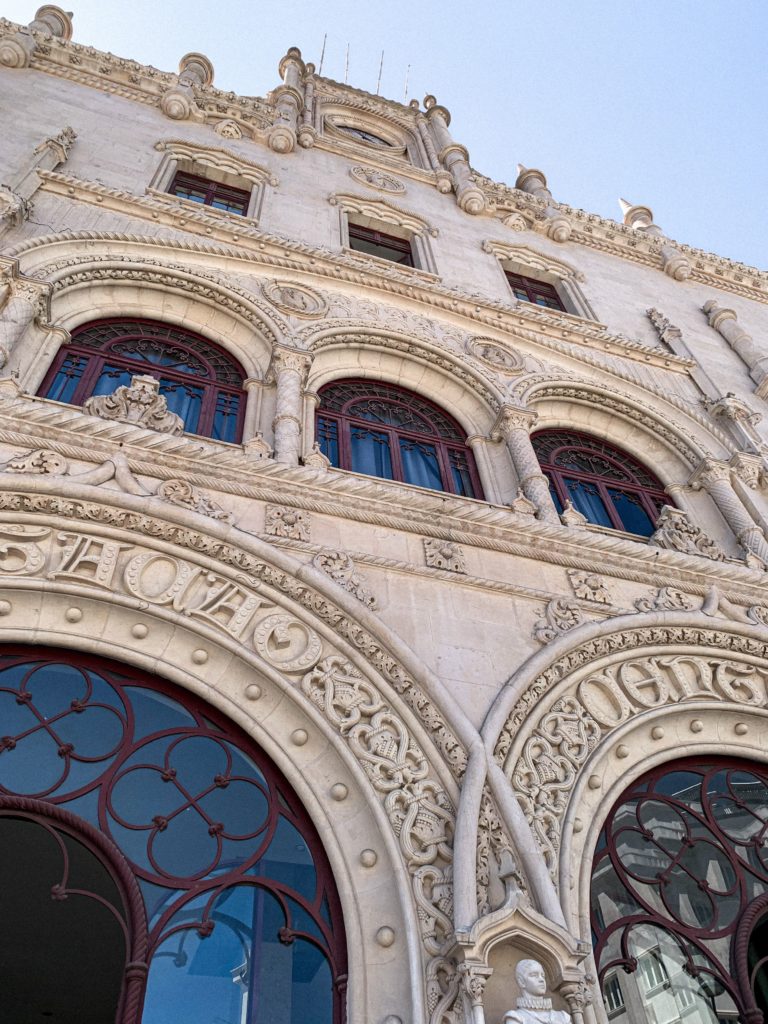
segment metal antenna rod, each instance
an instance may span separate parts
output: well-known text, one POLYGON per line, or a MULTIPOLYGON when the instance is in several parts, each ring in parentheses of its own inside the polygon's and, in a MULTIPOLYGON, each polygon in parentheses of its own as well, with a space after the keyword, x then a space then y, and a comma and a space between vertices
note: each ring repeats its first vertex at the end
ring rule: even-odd
POLYGON ((378 77, 376 91, 376 95, 379 95, 383 66, 384 54, 384 50, 382 50, 378 77))
POLYGON ((348 85, 349 60, 350 45, 348 42, 346 51, 345 70, 345 74, 344 83, 348 85))
POLYGON ((327 32, 324 35, 321 54, 318 73, 320 75, 322 75, 322 71, 326 46, 327 36, 327 32))
POLYGON ((404 106, 407 102, 408 88, 409 81, 409 77, 410 69, 411 65, 409 64, 406 71, 404 93, 404 101, 403 99, 404 106))

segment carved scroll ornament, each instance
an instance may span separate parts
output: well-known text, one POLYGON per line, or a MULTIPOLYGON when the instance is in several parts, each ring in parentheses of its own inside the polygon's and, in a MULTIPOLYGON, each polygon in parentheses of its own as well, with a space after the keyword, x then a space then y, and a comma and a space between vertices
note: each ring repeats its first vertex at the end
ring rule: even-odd
POLYGON ((150 375, 136 375, 131 378, 131 385, 120 385, 112 394, 96 396, 87 399, 83 407, 87 414, 128 423, 138 424, 153 430, 178 436, 184 432, 184 422, 180 416, 168 411, 165 397, 159 394, 159 381, 150 375))

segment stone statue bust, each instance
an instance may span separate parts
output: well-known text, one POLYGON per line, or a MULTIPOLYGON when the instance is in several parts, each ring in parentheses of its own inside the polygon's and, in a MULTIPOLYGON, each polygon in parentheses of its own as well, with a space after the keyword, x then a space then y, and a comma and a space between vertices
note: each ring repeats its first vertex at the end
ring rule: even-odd
POLYGON ((504 1015, 502 1024, 571 1024, 571 1017, 566 1011, 552 1009, 551 999, 546 996, 547 984, 543 967, 539 962, 531 959, 518 961, 515 974, 520 991, 516 1009, 511 1009, 504 1015))

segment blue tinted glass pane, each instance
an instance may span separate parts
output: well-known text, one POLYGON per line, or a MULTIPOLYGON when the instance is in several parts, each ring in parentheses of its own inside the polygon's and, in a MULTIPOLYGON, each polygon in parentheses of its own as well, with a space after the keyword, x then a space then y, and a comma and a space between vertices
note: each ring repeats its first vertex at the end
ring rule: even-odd
POLYGON ((322 452, 330 461, 333 466, 339 467, 338 426, 336 421, 322 417, 318 417, 317 424, 317 438, 322 452))
POLYGON ((443 486, 436 449, 433 445, 404 438, 400 438, 399 443, 405 481, 418 486, 441 490, 443 486))
POLYGON ((356 472, 388 479, 392 479, 392 466, 388 434, 352 426, 350 430, 351 454, 351 469, 356 472))
POLYGON ((553 482, 548 476, 547 479, 549 484, 550 494, 557 510, 558 514, 563 513, 563 506, 553 482))
POLYGON ((449 459, 451 467, 452 476, 455 492, 461 495, 469 497, 474 497, 476 496, 465 453, 458 451, 449 451, 449 459))
POLYGON ((590 523, 612 528, 612 521, 595 485, 585 482, 566 478, 565 482, 569 497, 575 509, 585 515, 590 523))
POLYGON ((91 393, 93 395, 99 395, 112 394, 118 386, 130 385, 132 375, 131 371, 111 365, 105 364, 98 379, 95 384, 91 393))
POLYGON ((643 536, 650 536, 654 531, 655 527, 642 505, 639 496, 610 487, 608 491, 621 520, 624 530, 631 533, 643 536))
POLYGON ((186 432, 197 433, 202 405, 203 389, 161 378, 160 383, 160 393, 165 396, 169 411, 175 413, 181 417, 184 422, 186 432))
POLYGON ((240 396, 220 391, 217 395, 212 436, 213 438, 229 442, 237 442, 237 435, 238 416, 240 401, 240 396))
POLYGON ((57 372, 48 390, 46 397, 58 401, 68 403, 72 402, 78 385, 88 363, 87 358, 76 355, 68 355, 57 372))

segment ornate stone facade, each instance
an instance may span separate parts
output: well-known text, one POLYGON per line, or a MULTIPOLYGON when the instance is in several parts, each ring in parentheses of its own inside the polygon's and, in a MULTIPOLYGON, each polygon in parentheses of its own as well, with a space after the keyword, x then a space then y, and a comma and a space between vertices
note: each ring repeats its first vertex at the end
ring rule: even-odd
POLYGON ((239 97, 214 87, 214 68, 201 53, 182 56, 179 73, 162 71, 73 42, 71 16, 48 5, 27 27, 0 20, 0 568, 0 652, 31 643, 151 672, 215 707, 261 747, 286 777, 323 841, 341 902, 349 962, 335 1024, 495 1024, 505 1019, 639 1024, 591 954, 589 913, 592 863, 610 806, 648 769, 687 755, 768 761, 768 432, 765 402, 768 275, 668 239, 645 207, 624 205, 621 223, 560 204, 542 171, 520 166, 514 189, 478 175, 435 96, 407 106, 325 79, 292 47, 267 98, 239 97), (535 453, 538 432, 599 438, 607 461, 563 466, 594 488, 555 495, 535 453), (349 247, 352 223, 410 244, 414 267, 349 247), (190 201, 174 183, 187 174, 241 197, 239 211, 190 201), (504 272, 553 288, 557 310, 515 297, 504 272), (651 485, 625 493, 616 452, 647 467, 651 485), (355 394, 360 381, 400 389, 400 405, 355 394), (324 404, 328 384, 348 385, 337 408, 324 404), (102 325, 102 347, 82 341, 85 326, 102 325), (115 104, 133 111, 122 135, 115 104), (426 409, 434 411, 433 434, 423 435, 426 409))

